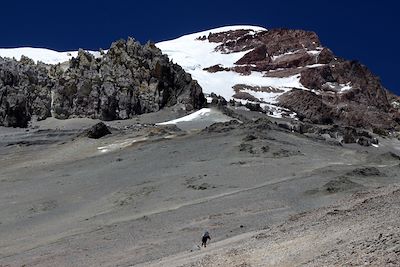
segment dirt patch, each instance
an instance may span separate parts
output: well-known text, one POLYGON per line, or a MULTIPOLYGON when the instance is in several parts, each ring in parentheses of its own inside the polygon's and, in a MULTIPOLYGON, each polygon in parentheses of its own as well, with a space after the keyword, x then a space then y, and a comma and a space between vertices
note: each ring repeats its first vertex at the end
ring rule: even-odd
POLYGON ((221 133, 228 132, 235 129, 240 123, 236 120, 230 120, 232 121, 225 122, 215 123, 206 128, 201 132, 205 133, 221 133))
POLYGON ((301 155, 303 154, 299 151, 292 151, 284 149, 279 149, 279 150, 272 153, 272 157, 275 158, 282 158, 294 156, 301 155))
POLYGON ((378 176, 383 175, 377 168, 373 167, 367 167, 365 168, 359 168, 355 169, 352 171, 347 173, 347 175, 352 176, 378 176))
POLYGON ((322 189, 324 192, 331 193, 335 193, 353 190, 357 189, 361 189, 363 186, 359 184, 354 182, 346 176, 342 176, 330 181, 324 185, 322 189))
POLYGON ((114 194, 112 198, 113 200, 114 205, 122 207, 125 206, 134 204, 134 203, 140 199, 147 197, 151 194, 156 191, 156 187, 152 186, 147 186, 137 189, 133 189, 132 191, 128 190, 119 191, 114 194))
POLYGON ((252 134, 250 134, 246 135, 243 139, 243 141, 247 142, 252 141, 257 139, 257 138, 256 136, 252 134))
POLYGON ((32 205, 32 207, 28 210, 30 214, 31 213, 34 214, 47 212, 54 209, 58 206, 57 201, 53 200, 49 200, 36 204, 32 205))

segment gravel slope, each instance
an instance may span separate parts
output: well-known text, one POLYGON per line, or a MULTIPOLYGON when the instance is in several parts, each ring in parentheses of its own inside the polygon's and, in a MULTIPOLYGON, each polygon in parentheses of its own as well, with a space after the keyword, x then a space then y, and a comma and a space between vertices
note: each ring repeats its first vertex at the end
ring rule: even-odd
MULTIPOLYGON (((97 140, 76 136, 83 126, 92 124, 87 121, 64 122, 64 128, 55 127, 57 120, 27 132, 1 128, 0 160, 0 266, 130 266, 134 265, 195 266, 262 266, 266 263, 278 265, 319 265, 325 262, 336 264, 348 251, 346 246, 352 244, 360 251, 359 258, 364 259, 362 245, 376 235, 363 235, 371 229, 390 227, 391 231, 380 230, 385 237, 395 232, 396 220, 382 221, 387 215, 395 218, 397 210, 392 214, 385 208, 367 209, 365 214, 355 205, 361 198, 350 197, 356 192, 367 192, 383 186, 383 192, 399 182, 398 159, 386 152, 393 151, 398 144, 390 140, 382 140, 379 148, 352 145, 340 146, 288 132, 271 125, 262 123, 221 123, 202 131, 184 131, 172 126, 155 126, 144 122, 160 122, 146 116, 134 122, 113 123, 113 134, 97 140), (345 214, 326 215, 332 204, 350 199, 356 216, 349 216, 345 214), (197 250, 201 235, 207 228, 213 240, 207 249, 197 250), (99 147, 124 142, 129 144, 105 153, 99 152, 99 147), (338 245, 337 258, 333 252, 323 256, 337 238, 344 241, 338 245), (365 168, 376 168, 379 172, 373 176, 365 168), (364 229, 352 228, 352 235, 348 235, 351 224, 361 228, 365 224, 364 229), (260 235, 264 238, 253 239, 253 235, 260 235), (360 243, 352 237, 360 236, 360 243), (269 251, 276 251, 272 259, 269 251)), ((380 257, 381 247, 375 255, 380 260, 386 260, 385 256, 380 257)), ((359 195, 366 198, 376 193, 367 193, 359 195)), ((169 120, 174 114, 166 114, 164 119, 169 120)), ((395 193, 390 200, 396 205, 395 193)))

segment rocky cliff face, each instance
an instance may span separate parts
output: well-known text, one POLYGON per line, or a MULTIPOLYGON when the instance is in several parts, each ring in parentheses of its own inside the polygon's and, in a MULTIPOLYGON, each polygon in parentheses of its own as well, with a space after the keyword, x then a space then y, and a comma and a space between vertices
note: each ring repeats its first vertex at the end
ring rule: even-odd
POLYGON ((0 57, 0 125, 11 127, 26 127, 32 116, 35 115, 40 119, 44 119, 50 115, 51 101, 51 94, 50 89, 54 86, 54 82, 49 76, 45 64, 36 64, 31 60, 24 57, 18 62, 11 59, 4 59, 0 57))
POLYGON ((44 119, 52 115, 57 118, 64 119, 72 117, 87 117, 105 120, 126 119, 138 114, 158 111, 163 108, 176 105, 188 111, 202 107, 205 100, 200 86, 179 66, 170 62, 167 56, 162 54, 160 50, 150 43, 143 46, 129 37, 128 41, 122 40, 113 43, 108 52, 101 57, 96 58, 91 54, 81 50, 76 58, 72 58, 67 69, 63 70, 61 65, 50 66, 40 63, 36 64, 31 60, 24 58, 20 61, 9 59, 0 59, 0 125, 18 127, 26 127, 30 119, 35 115, 39 119, 44 119))
POLYGON ((310 106, 310 109, 315 109, 320 103, 326 106, 325 112, 319 115, 331 117, 331 122, 338 122, 357 127, 378 127, 391 128, 396 127, 398 123, 394 120, 398 113, 390 104, 388 96, 388 92, 381 84, 378 77, 372 74, 366 67, 355 61, 348 61, 341 59, 333 59, 331 62, 315 68, 308 68, 302 71, 300 81, 304 86, 313 90, 312 93, 305 91, 290 92, 282 95, 279 99, 281 105, 296 112, 301 116, 313 121, 322 122, 317 116, 308 112, 301 106, 303 102, 293 103, 292 98, 302 99, 311 96, 320 99, 310 106))
POLYGON ((54 89, 55 94, 54 105, 55 116, 59 118, 67 118, 73 116, 83 116, 105 120, 126 119, 138 114, 158 111, 165 107, 179 104, 188 111, 202 107, 204 100, 201 88, 180 66, 171 63, 166 55, 162 54, 160 50, 150 43, 142 46, 131 38, 126 41, 122 40, 113 43, 108 52, 102 57, 95 59, 91 54, 80 51, 77 58, 70 60, 69 68, 58 77, 54 89))
MULTIPOLYGON (((382 85, 379 79, 360 63, 356 61, 350 61, 336 57, 328 48, 322 47, 317 35, 312 32, 297 30, 277 29, 249 34, 251 30, 243 31, 239 30, 215 33, 211 33, 207 38, 210 42, 216 42, 220 43, 216 49, 225 53, 232 53, 250 50, 235 63, 236 67, 231 67, 230 71, 238 72, 246 76, 254 72, 262 72, 266 76, 283 78, 298 74, 303 90, 294 89, 279 96, 278 101, 279 105, 297 113, 299 119, 306 119, 316 123, 340 123, 357 127, 378 127, 391 128, 398 127, 398 117, 399 113, 393 106, 388 96, 388 92, 382 85)), ((220 65, 219 70, 224 71, 220 65)), ((219 71, 214 67, 213 71, 219 71)))

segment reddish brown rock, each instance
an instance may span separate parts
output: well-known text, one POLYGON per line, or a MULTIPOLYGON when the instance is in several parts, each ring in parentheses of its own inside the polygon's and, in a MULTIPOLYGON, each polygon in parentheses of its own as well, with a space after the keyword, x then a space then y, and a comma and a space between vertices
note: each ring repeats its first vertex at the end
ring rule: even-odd
POLYGON ((222 71, 227 71, 231 70, 229 68, 225 68, 223 67, 219 64, 217 65, 211 66, 207 68, 202 69, 211 73, 214 73, 222 71))
POLYGON ((243 65, 239 66, 236 66, 230 69, 233 71, 239 73, 243 75, 250 75, 251 73, 251 71, 255 70, 255 68, 251 66, 247 65, 243 65))
POLYGON ((252 34, 249 34, 249 30, 232 31, 214 34, 209 35, 208 40, 211 42, 223 43, 216 48, 217 51, 221 51, 225 53, 230 53, 234 52, 245 51, 256 48, 266 44, 268 56, 280 55, 289 52, 293 52, 302 49, 315 50, 316 48, 321 46, 318 36, 313 32, 300 30, 278 29, 273 29, 275 30, 264 31, 252 34))
POLYGON ((253 32, 253 30, 247 29, 241 29, 239 30, 233 30, 222 32, 214 33, 210 33, 208 37, 209 42, 216 43, 223 43, 235 40, 239 38, 241 38, 245 37, 251 32, 253 32))
POLYGON ((378 108, 385 112, 391 108, 386 93, 386 89, 382 86, 378 77, 374 75, 363 65, 356 61, 338 61, 337 63, 315 68, 309 68, 302 71, 300 82, 307 88, 320 91, 326 91, 325 83, 350 84, 353 89, 342 93, 338 102, 352 102, 369 106, 373 106, 378 108))
POLYGON ((238 60, 235 64, 239 65, 250 64, 255 64, 262 61, 268 63, 272 60, 271 59, 267 54, 267 47, 264 45, 262 45, 244 55, 241 59, 238 60))
MULTIPOLYGON (((243 30, 222 32, 208 35, 208 41, 219 44, 215 50, 223 53, 248 52, 234 64, 238 66, 228 68, 218 65, 205 69, 210 72, 225 71, 232 71, 245 75, 249 75, 253 72, 261 72, 267 77, 286 77, 301 74, 300 83, 314 92, 294 90, 281 96, 279 100, 280 105, 297 113, 300 118, 307 119, 315 123, 334 123, 358 127, 384 128, 385 129, 400 128, 400 98, 388 92, 382 85, 378 77, 373 74, 368 68, 356 61, 349 61, 336 57, 331 50, 322 46, 317 35, 313 32, 300 30, 277 29, 273 30, 256 32, 252 30, 243 30)), ((235 88, 235 98, 262 102, 262 99, 257 99, 247 91, 235 88)), ((198 38, 205 41, 205 35, 198 38)))
POLYGON ((388 113, 377 107, 346 100, 338 100, 340 94, 335 94, 321 93, 318 95, 312 92, 303 90, 293 90, 280 96, 279 101, 280 105, 297 113, 300 119, 306 119, 314 123, 323 124, 330 124, 334 123, 346 126, 365 128, 393 129, 399 126, 395 119, 397 113, 388 113))
POLYGON ((302 50, 298 52, 293 54, 283 55, 279 57, 269 65, 271 70, 282 68, 296 68, 314 64, 318 63, 317 62, 317 57, 308 53, 307 52, 306 50, 302 50))
POLYGON ((314 68, 310 68, 304 69, 301 73, 301 78, 300 80, 301 84, 310 89, 323 90, 323 85, 327 83, 328 82, 334 82, 335 80, 333 76, 332 75, 331 68, 328 66, 322 66, 324 67, 314 68))
POLYGON ((319 54, 317 58, 317 63, 320 64, 327 64, 334 60, 335 58, 334 54, 333 53, 330 49, 326 48, 324 48, 319 54))
POLYGON ((300 119, 307 119, 314 123, 323 124, 328 124, 333 122, 334 110, 329 106, 323 102, 322 97, 313 93, 309 91, 299 90, 293 90, 284 94, 279 97, 279 103, 284 107, 296 112, 300 119))

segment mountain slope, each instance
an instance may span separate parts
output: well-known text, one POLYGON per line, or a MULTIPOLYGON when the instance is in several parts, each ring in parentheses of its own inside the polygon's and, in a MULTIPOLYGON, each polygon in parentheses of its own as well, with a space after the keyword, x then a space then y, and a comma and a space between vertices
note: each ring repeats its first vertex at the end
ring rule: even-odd
POLYGON ((264 77, 262 72, 252 72, 248 76, 234 70, 230 71, 208 71, 204 69, 217 66, 222 69, 233 69, 238 66, 236 62, 243 58, 247 54, 249 50, 245 49, 231 53, 220 51, 218 49, 222 42, 211 42, 205 38, 211 34, 217 34, 233 31, 245 31, 240 38, 267 31, 263 28, 254 26, 229 26, 187 35, 181 37, 173 40, 157 43, 156 45, 175 62, 182 66, 184 70, 191 74, 193 78, 197 80, 205 93, 209 94, 214 93, 222 96, 228 100, 234 97, 236 93, 234 87, 236 85, 244 84, 251 87, 254 86, 279 88, 279 92, 273 92, 253 91, 245 89, 240 90, 245 93, 250 94, 260 100, 270 103, 277 103, 277 96, 294 88, 306 89, 300 84, 300 75, 294 75, 282 78, 276 77, 264 77))
POLYGON ((249 101, 259 103, 273 116, 280 116, 286 113, 284 108, 296 113, 300 119, 305 119, 315 123, 336 123, 358 127, 378 127, 389 128, 398 127, 399 117, 399 110, 395 105, 396 101, 390 100, 391 95, 381 84, 379 78, 374 75, 364 66, 358 62, 345 60, 335 56, 331 50, 322 46, 317 35, 309 31, 280 29, 267 30, 263 28, 251 26, 233 26, 219 28, 188 35, 169 41, 158 43, 157 46, 175 62, 179 64, 199 82, 204 92, 209 94, 213 92, 222 96, 228 100, 232 99, 244 103, 249 101))

